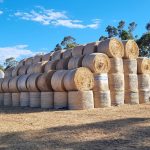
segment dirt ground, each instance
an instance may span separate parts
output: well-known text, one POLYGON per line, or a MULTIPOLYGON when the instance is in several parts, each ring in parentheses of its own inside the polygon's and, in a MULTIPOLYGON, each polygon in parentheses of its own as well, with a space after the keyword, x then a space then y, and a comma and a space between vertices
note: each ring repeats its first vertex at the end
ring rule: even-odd
POLYGON ((82 111, 44 111, 40 109, 18 108, 4 108, 0 107, 0 150, 53 150, 81 150, 134 150, 132 149, 141 150, 150 150, 150 104, 143 104, 139 105, 126 105, 119 107, 115 107, 82 111))

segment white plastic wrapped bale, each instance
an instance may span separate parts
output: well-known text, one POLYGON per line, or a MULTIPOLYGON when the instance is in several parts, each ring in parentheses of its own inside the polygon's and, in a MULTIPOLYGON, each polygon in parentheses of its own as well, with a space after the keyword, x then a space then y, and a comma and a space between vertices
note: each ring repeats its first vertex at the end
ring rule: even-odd
POLYGON ((20 106, 20 93, 12 93, 12 106, 16 107, 20 106))
POLYGON ((54 109, 67 109, 68 107, 68 93, 66 92, 54 92, 54 109))
POLYGON ((124 73, 123 66, 123 62, 122 58, 110 58, 110 62, 111 66, 109 72, 110 73, 124 73))
POLYGON ((3 106, 4 104, 4 93, 0 93, 0 106, 3 106))
POLYGON ((93 109, 94 107, 94 102, 93 95, 93 91, 69 91, 68 94, 68 108, 71 110, 78 110, 93 109))
POLYGON ((124 74, 120 73, 116 73, 114 74, 110 74, 108 75, 109 83, 109 87, 111 91, 124 91, 124 74))
POLYGON ((4 93, 4 106, 12 106, 12 93, 4 93))
POLYGON ((30 96, 30 107, 33 108, 37 108, 41 107, 41 93, 39 92, 29 92, 30 96))
POLYGON ((124 73, 127 74, 137 74, 137 60, 135 59, 123 59, 123 63, 124 73))
POLYGON ((29 106, 30 98, 29 92, 21 92, 20 95, 20 106, 23 107, 28 107, 29 106))
MULTIPOLYGON (((52 109, 54 106, 54 92, 41 92, 41 108, 48 109, 52 109)), ((55 102, 55 104, 56 104, 56 103, 55 102)))
POLYGON ((150 90, 142 90, 144 91, 139 91, 139 102, 140 104, 145 103, 149 103, 150 94, 150 90))
POLYGON ((109 89, 108 81, 108 77, 107 73, 103 73, 101 74, 94 74, 94 84, 93 91, 108 91, 109 89))
POLYGON ((127 91, 134 92, 138 92, 138 78, 137 74, 126 74, 124 75, 125 83, 125 90, 127 91))
POLYGON ((125 95, 124 91, 114 91, 112 92, 111 90, 111 105, 116 106, 125 104, 124 103, 124 93, 125 95))
POLYGON ((106 91, 95 91, 93 92, 94 98, 94 106, 95 108, 106 107, 110 107, 111 105, 110 91, 108 90, 106 91))
POLYGON ((138 92, 129 91, 125 91, 125 104, 139 104, 139 92, 137 91, 138 92))

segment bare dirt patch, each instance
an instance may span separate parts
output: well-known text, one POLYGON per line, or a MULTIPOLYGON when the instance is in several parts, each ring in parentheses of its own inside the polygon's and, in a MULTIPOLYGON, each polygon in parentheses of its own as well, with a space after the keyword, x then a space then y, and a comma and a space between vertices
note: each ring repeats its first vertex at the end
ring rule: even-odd
POLYGON ((33 109, 27 108, 23 109, 19 108, 4 108, 0 107, 0 149, 13 150, 19 149, 32 150, 51 150, 56 149, 60 150, 64 149, 71 150, 110 150, 117 149, 130 150, 134 149, 145 150, 150 150, 150 104, 145 105, 143 104, 141 105, 126 105, 119 107, 114 107, 102 109, 98 109, 82 111, 44 111, 40 109, 33 109))

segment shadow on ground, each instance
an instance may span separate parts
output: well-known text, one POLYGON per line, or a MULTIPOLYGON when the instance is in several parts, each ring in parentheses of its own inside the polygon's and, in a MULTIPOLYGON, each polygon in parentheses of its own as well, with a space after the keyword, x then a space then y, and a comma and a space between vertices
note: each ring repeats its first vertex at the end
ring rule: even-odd
POLYGON ((51 128, 44 129, 44 130, 20 132, 8 133, 2 133, 0 136, 0 149, 7 150, 23 150, 21 149, 30 150, 49 150, 58 149, 63 150, 61 149, 70 150, 126 150, 130 150, 134 149, 139 150, 150 150, 150 126, 144 124, 150 124, 150 118, 127 118, 125 119, 121 119, 109 121, 99 122, 81 125, 73 126, 63 126, 51 128))
POLYGON ((61 110, 66 111, 64 110, 68 111, 65 109, 56 109, 58 110, 54 109, 45 109, 37 108, 23 107, 8 107, 0 106, 0 114, 3 114, 1 113, 6 114, 15 114, 30 113, 34 113, 46 111, 63 111, 61 110))

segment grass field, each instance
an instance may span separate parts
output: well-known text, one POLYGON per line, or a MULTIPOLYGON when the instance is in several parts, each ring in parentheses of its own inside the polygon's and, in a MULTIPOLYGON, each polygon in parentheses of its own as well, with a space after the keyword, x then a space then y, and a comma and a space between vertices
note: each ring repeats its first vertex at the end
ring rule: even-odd
POLYGON ((115 150, 119 149, 128 150, 136 149, 141 150, 150 150, 150 104, 145 105, 144 104, 140 105, 126 105, 119 107, 114 107, 102 109, 98 109, 82 111, 44 111, 40 109, 18 108, 0 108, 0 150, 38 150, 63 150, 61 149, 70 150, 115 150))

